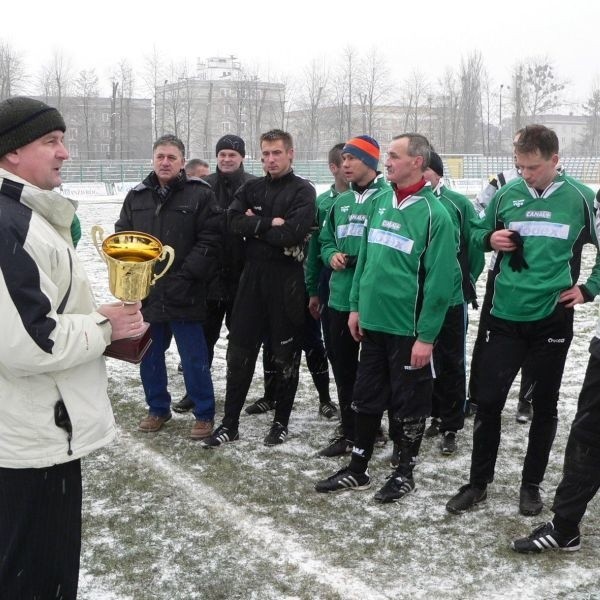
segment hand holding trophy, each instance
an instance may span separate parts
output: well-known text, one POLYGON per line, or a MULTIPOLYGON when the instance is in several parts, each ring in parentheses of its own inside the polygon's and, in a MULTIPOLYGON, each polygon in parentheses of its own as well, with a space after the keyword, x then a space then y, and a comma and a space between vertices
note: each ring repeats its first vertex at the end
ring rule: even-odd
MULTIPOLYGON (((134 231, 123 231, 108 236, 101 242, 104 230, 96 224, 91 231, 92 240, 97 251, 108 267, 109 279, 109 289, 114 296, 125 304, 137 303, 148 296, 151 286, 169 270, 174 259, 174 251, 170 246, 164 245, 156 238, 146 233, 134 231), (154 273, 155 263, 168 259, 166 265, 158 275, 154 273)), ((135 336, 114 340, 103 353, 107 356, 138 364, 151 343, 149 324, 145 323, 144 332, 135 336)))

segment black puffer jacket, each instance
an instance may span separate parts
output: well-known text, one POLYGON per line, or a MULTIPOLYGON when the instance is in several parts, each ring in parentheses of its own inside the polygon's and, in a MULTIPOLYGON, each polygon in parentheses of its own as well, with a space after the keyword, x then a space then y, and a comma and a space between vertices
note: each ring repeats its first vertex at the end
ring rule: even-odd
MULTIPOLYGON (((151 234, 175 250, 175 259, 169 272, 154 285, 147 299, 143 301, 142 312, 147 322, 162 322, 172 320, 182 320, 195 321, 204 319, 206 310, 207 283, 212 277, 220 259, 221 241, 224 213, 216 203, 214 193, 204 181, 194 178, 188 180, 182 170, 176 180, 170 184, 165 199, 160 199, 158 181, 154 172, 127 194, 118 220, 115 225, 115 231, 135 230, 151 234)), ((159 273, 163 263, 158 263, 156 269, 159 273)))
POLYGON ((246 237, 246 260, 276 261, 283 264, 299 264, 291 249, 304 246, 305 239, 315 223, 315 189, 310 182, 296 175, 291 171, 281 178, 273 179, 268 175, 248 182, 238 190, 228 212, 228 225, 231 232, 246 237), (285 221, 285 225, 272 227, 271 222, 274 217, 282 217, 285 221), (249 217, 245 213, 250 208, 255 215, 249 217))
MULTIPOLYGON (((223 258, 215 275, 209 284, 208 299, 227 302, 233 300, 244 264, 245 242, 242 237, 229 233, 224 219, 223 240, 223 258)), ((208 182, 215 194, 218 205, 225 211, 229 208, 234 198, 235 192, 245 183, 256 178, 255 176, 245 172, 242 164, 238 170, 231 174, 222 172, 217 168, 216 172, 204 177, 204 181, 208 182)))

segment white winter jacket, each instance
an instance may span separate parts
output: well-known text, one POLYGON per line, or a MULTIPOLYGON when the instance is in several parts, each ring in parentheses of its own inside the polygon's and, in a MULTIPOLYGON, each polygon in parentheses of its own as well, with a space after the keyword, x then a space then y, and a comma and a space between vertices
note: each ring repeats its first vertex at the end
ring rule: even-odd
POLYGON ((75 253, 69 232, 75 209, 74 203, 57 193, 42 190, 0 168, 0 467, 17 468, 44 467, 76 459, 110 442, 115 436, 116 428, 107 392, 107 378, 103 351, 110 342, 111 328, 105 317, 97 312, 88 279, 75 253), (55 424, 54 408, 60 398, 64 402, 72 424, 72 441, 68 443, 66 431, 55 424))

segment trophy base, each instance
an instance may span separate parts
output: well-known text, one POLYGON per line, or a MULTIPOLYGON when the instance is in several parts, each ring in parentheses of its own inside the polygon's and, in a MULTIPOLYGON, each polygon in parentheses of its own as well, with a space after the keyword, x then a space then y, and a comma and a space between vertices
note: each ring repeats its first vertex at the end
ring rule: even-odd
POLYGON ((104 351, 105 356, 128 362, 135 364, 139 364, 151 344, 150 329, 148 325, 144 333, 135 337, 114 340, 104 351))

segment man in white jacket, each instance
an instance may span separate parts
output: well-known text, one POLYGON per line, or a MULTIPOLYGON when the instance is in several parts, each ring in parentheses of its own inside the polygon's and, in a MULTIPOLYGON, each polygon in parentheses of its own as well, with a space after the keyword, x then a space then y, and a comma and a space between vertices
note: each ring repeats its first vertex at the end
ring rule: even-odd
POLYGON ((107 379, 103 352, 111 340, 137 335, 144 330, 139 305, 108 304, 96 308, 87 277, 75 253, 69 229, 77 206, 53 190, 61 184, 60 166, 69 156, 64 144, 65 121, 57 110, 41 102, 27 97, 13 97, 0 102, 0 358, 0 598, 54 598, 66 600, 76 599, 81 541, 81 457, 113 440, 116 428, 107 393, 107 379))

